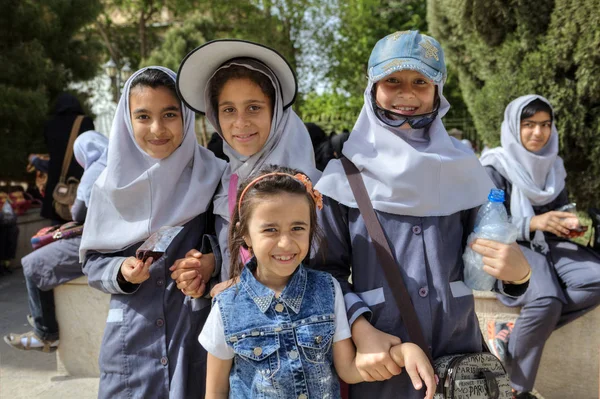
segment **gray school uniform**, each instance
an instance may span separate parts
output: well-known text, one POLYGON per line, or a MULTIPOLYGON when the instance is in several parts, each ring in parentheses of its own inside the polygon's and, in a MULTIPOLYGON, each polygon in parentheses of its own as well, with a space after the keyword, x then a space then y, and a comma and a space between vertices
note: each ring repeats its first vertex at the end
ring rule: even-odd
POLYGON ((175 260, 183 258, 190 249, 195 248, 202 251, 201 244, 207 226, 205 213, 185 224, 183 229, 173 241, 164 255, 150 267, 150 278, 139 285, 117 283, 117 275, 121 264, 127 256, 133 256, 140 243, 114 254, 89 253, 84 263, 84 273, 88 275, 89 285, 111 295, 110 307, 99 358, 100 371, 99 398, 203 398, 205 389, 206 369, 206 353, 197 340, 210 310, 210 300, 205 298, 194 299, 182 293, 171 278, 169 268, 175 260))
MULTIPOLYGON (((55 241, 38 249, 23 257, 21 261, 25 275, 40 289, 44 291, 50 290, 61 284, 82 276, 83 274, 79 260, 79 248, 81 241, 81 236, 74 237, 55 241)), ((73 221, 84 222, 87 209, 84 202, 80 200, 76 200, 72 208, 73 221)))
POLYGON ((215 218, 215 226, 218 242, 219 247, 219 251, 214 251, 220 254, 220 259, 215 259, 216 264, 217 264, 216 268, 220 266, 220 281, 225 281, 230 279, 230 255, 228 243, 228 238, 229 222, 220 216, 216 215, 215 218))
MULTIPOLYGON (((472 292, 463 282, 463 268, 462 255, 466 236, 471 231, 463 231, 463 223, 470 226, 475 214, 474 210, 465 211, 442 217, 417 217, 391 214, 375 210, 377 214, 404 279, 417 313, 425 338, 434 357, 450 354, 482 351, 482 338, 475 312, 472 292)), ((319 214, 319 222, 327 241, 321 252, 312 260, 316 268, 330 272, 340 281, 344 294, 348 318, 351 325, 359 315, 365 316, 376 329, 399 337, 404 341, 410 341, 390 289, 376 255, 374 247, 361 214, 358 209, 345 206, 328 197, 324 197, 324 208, 319 214), (352 284, 347 281, 352 270, 352 284)), ((415 391, 406 372, 385 381, 352 385, 350 389, 350 398, 422 398, 425 393, 415 391)), ((496 289, 511 295, 521 295, 527 286, 504 286, 499 282, 496 289)))
MULTIPOLYGON (((532 237, 529 231, 530 217, 512 221, 520 230, 518 241, 522 251, 536 254, 541 262, 530 262, 532 269, 532 275, 529 288, 526 294, 519 298, 498 297, 506 306, 523 306, 510 337, 509 341, 507 365, 511 375, 511 384, 517 391, 532 391, 545 343, 553 331, 591 310, 600 303, 600 256, 589 248, 583 247, 572 242, 549 233, 544 233, 550 252, 545 256, 532 250, 529 242, 532 237)), ((512 184, 490 166, 485 167, 496 186, 506 191, 505 205, 510 215, 510 198, 512 191, 512 184)), ((533 207, 535 214, 539 215, 554 210, 569 203, 567 190, 565 188, 555 200, 546 205, 533 207)))

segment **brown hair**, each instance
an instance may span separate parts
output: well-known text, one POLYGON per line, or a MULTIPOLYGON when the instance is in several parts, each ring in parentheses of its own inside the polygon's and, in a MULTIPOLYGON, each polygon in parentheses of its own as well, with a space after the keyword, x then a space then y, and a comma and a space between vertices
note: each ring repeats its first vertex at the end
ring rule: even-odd
MULTIPOLYGON (((226 83, 230 80, 236 79, 240 80, 247 79, 251 81, 260 87, 262 92, 269 98, 271 110, 272 112, 275 102, 275 88, 269 78, 261 72, 238 65, 230 65, 232 66, 218 70, 209 82, 209 90, 211 106, 215 112, 218 123, 218 100, 226 83)), ((235 59, 227 61, 232 63, 235 59)))
POLYGON ((244 266, 239 255, 241 248, 248 249, 243 237, 248 234, 248 224, 254 208, 261 199, 283 193, 301 195, 305 197, 309 204, 310 214, 310 222, 309 241, 311 245, 307 258, 309 257, 314 244, 318 244, 322 238, 317 225, 316 204, 303 182, 292 176, 302 172, 290 168, 273 165, 268 165, 244 180, 238 189, 236 197, 236 205, 229 229, 230 271, 230 278, 234 279, 240 275, 244 266), (270 173, 282 173, 280 174, 267 176, 254 183, 246 190, 247 186, 257 178, 270 173), (244 193, 241 204, 239 203, 241 194, 244 193))

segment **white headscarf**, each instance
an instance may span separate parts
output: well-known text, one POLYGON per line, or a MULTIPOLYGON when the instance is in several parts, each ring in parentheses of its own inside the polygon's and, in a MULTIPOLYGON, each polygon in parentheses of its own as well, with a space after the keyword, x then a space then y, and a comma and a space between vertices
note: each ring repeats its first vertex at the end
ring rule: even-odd
MULTIPOLYGON (((364 94, 364 104, 360 115, 342 152, 360 170, 374 208, 380 211, 399 215, 422 216, 444 216, 484 204, 493 184, 473 152, 457 140, 448 135, 441 119, 451 106, 442 94, 443 84, 437 85, 440 104, 438 116, 428 128, 416 130, 404 130, 387 126, 375 116, 371 102, 371 92, 374 83, 370 82, 364 94)), ((329 163, 316 187, 320 192, 349 207, 358 208, 340 160, 334 160, 329 163)))
POLYGON ((74 155, 77 161, 84 169, 84 173, 78 186, 77 191, 77 199, 82 200, 88 207, 93 185, 106 166, 107 154, 108 138, 100 133, 92 130, 83 133, 78 136, 74 143, 73 148, 74 155))
MULTIPOLYGON (((516 218, 535 216, 533 206, 545 205, 552 201, 561 193, 565 186, 566 173, 562 159, 558 155, 558 146, 559 142, 558 133, 553 119, 550 138, 544 147, 539 152, 530 152, 522 145, 520 131, 521 115, 524 108, 533 101, 538 99, 550 105, 546 98, 536 95, 526 95, 513 100, 506 108, 501 128, 501 147, 495 148, 485 152, 480 159, 483 165, 492 167, 512 184, 512 188, 510 208, 511 215, 516 218)), ((548 250, 548 246, 541 231, 536 231, 531 245, 540 248, 545 254, 548 250)))
POLYGON ((84 230, 80 251, 80 259, 84 258, 86 251, 91 250, 107 253, 118 251, 147 238, 161 227, 182 225, 208 209, 225 167, 225 162, 216 158, 210 151, 198 145, 194 129, 194 113, 182 104, 184 138, 182 143, 171 155, 161 160, 152 158, 139 147, 134 138, 129 107, 129 94, 132 81, 146 69, 157 69, 163 71, 175 82, 176 76, 174 72, 164 67, 152 66, 141 70, 132 75, 125 85, 114 119, 108 149, 107 167, 94 184, 85 226, 94 226, 84 230))
MULTIPOLYGON (((280 84, 275 74, 264 64, 256 60, 247 58, 238 58, 223 65, 213 73, 212 79, 219 70, 237 65, 263 73, 270 79, 275 89, 275 101, 269 137, 259 152, 249 157, 241 155, 236 151, 224 140, 223 145, 223 151, 229 158, 229 163, 221 181, 221 187, 214 200, 214 213, 229 221, 230 219, 228 199, 228 190, 231 177, 234 173, 238 175, 238 187, 243 180, 263 166, 274 164, 297 169, 308 175, 314 183, 319 179, 321 172, 316 169, 314 155, 314 151, 309 134, 304 124, 291 107, 284 110, 280 84)), ((207 110, 206 115, 219 134, 223 137, 218 121, 217 114, 218 110, 213 109, 209 91, 210 85, 210 79, 205 90, 205 98, 207 110)))

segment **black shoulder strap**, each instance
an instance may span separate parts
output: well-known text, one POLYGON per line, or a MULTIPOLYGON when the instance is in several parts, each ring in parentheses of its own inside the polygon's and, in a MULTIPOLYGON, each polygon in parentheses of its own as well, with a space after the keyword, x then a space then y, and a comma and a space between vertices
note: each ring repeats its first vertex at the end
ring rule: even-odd
POLYGON ((378 258, 383 269, 384 274, 392 292, 403 322, 408 331, 411 340, 421 348, 428 356, 433 366, 433 359, 423 334, 422 330, 409 294, 407 290, 401 273, 397 263, 392 253, 384 232, 372 206, 368 193, 361 176, 360 172, 354 164, 346 158, 342 158, 341 160, 351 188, 366 225, 369 234, 373 242, 378 258))

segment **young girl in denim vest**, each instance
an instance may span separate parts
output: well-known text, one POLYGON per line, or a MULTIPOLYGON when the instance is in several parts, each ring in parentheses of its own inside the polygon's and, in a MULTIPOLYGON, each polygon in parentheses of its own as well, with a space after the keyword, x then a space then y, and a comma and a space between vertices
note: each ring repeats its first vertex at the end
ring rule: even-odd
MULTIPOLYGON (((340 398, 339 375, 345 382, 354 383, 364 381, 355 366, 355 350, 352 342, 340 285, 330 274, 305 268, 302 263, 308 255, 315 234, 317 214, 316 209, 322 207, 320 194, 313 189, 309 177, 295 170, 281 167, 269 167, 250 176, 240 187, 229 233, 230 253, 239 253, 241 247, 247 249, 253 257, 244 265, 237 258, 232 257, 231 266, 234 276, 239 276, 239 283, 225 290, 216 297, 211 312, 198 340, 208 352, 206 398, 340 398)), ((391 347, 390 354, 394 360, 405 367, 416 389, 421 389, 424 381, 432 398, 435 384, 432 370, 426 356, 416 345, 408 343, 391 347)))
MULTIPOLYGON (((472 291, 464 285, 462 256, 466 243, 466 236, 473 230, 468 222, 494 186, 473 152, 448 134, 441 120, 450 106, 443 94, 446 71, 443 50, 435 39, 415 31, 401 31, 389 35, 377 42, 368 62, 368 84, 364 94, 364 106, 342 152, 359 170, 415 308, 428 349, 434 358, 450 354, 482 352, 482 338, 475 312, 472 291)), ((327 238, 326 258, 315 257, 316 267, 335 274, 343 289, 352 336, 357 348, 356 365, 367 383, 350 385, 350 398, 390 398, 421 399, 424 395, 413 388, 410 381, 389 354, 390 346, 411 340, 394 300, 390 285, 384 274, 340 160, 331 160, 316 187, 322 192, 325 207, 318 221, 327 238)), ((484 256, 484 270, 498 279, 497 291, 516 296, 525 291, 529 265, 517 245, 507 245, 479 239, 472 248, 484 256)))

